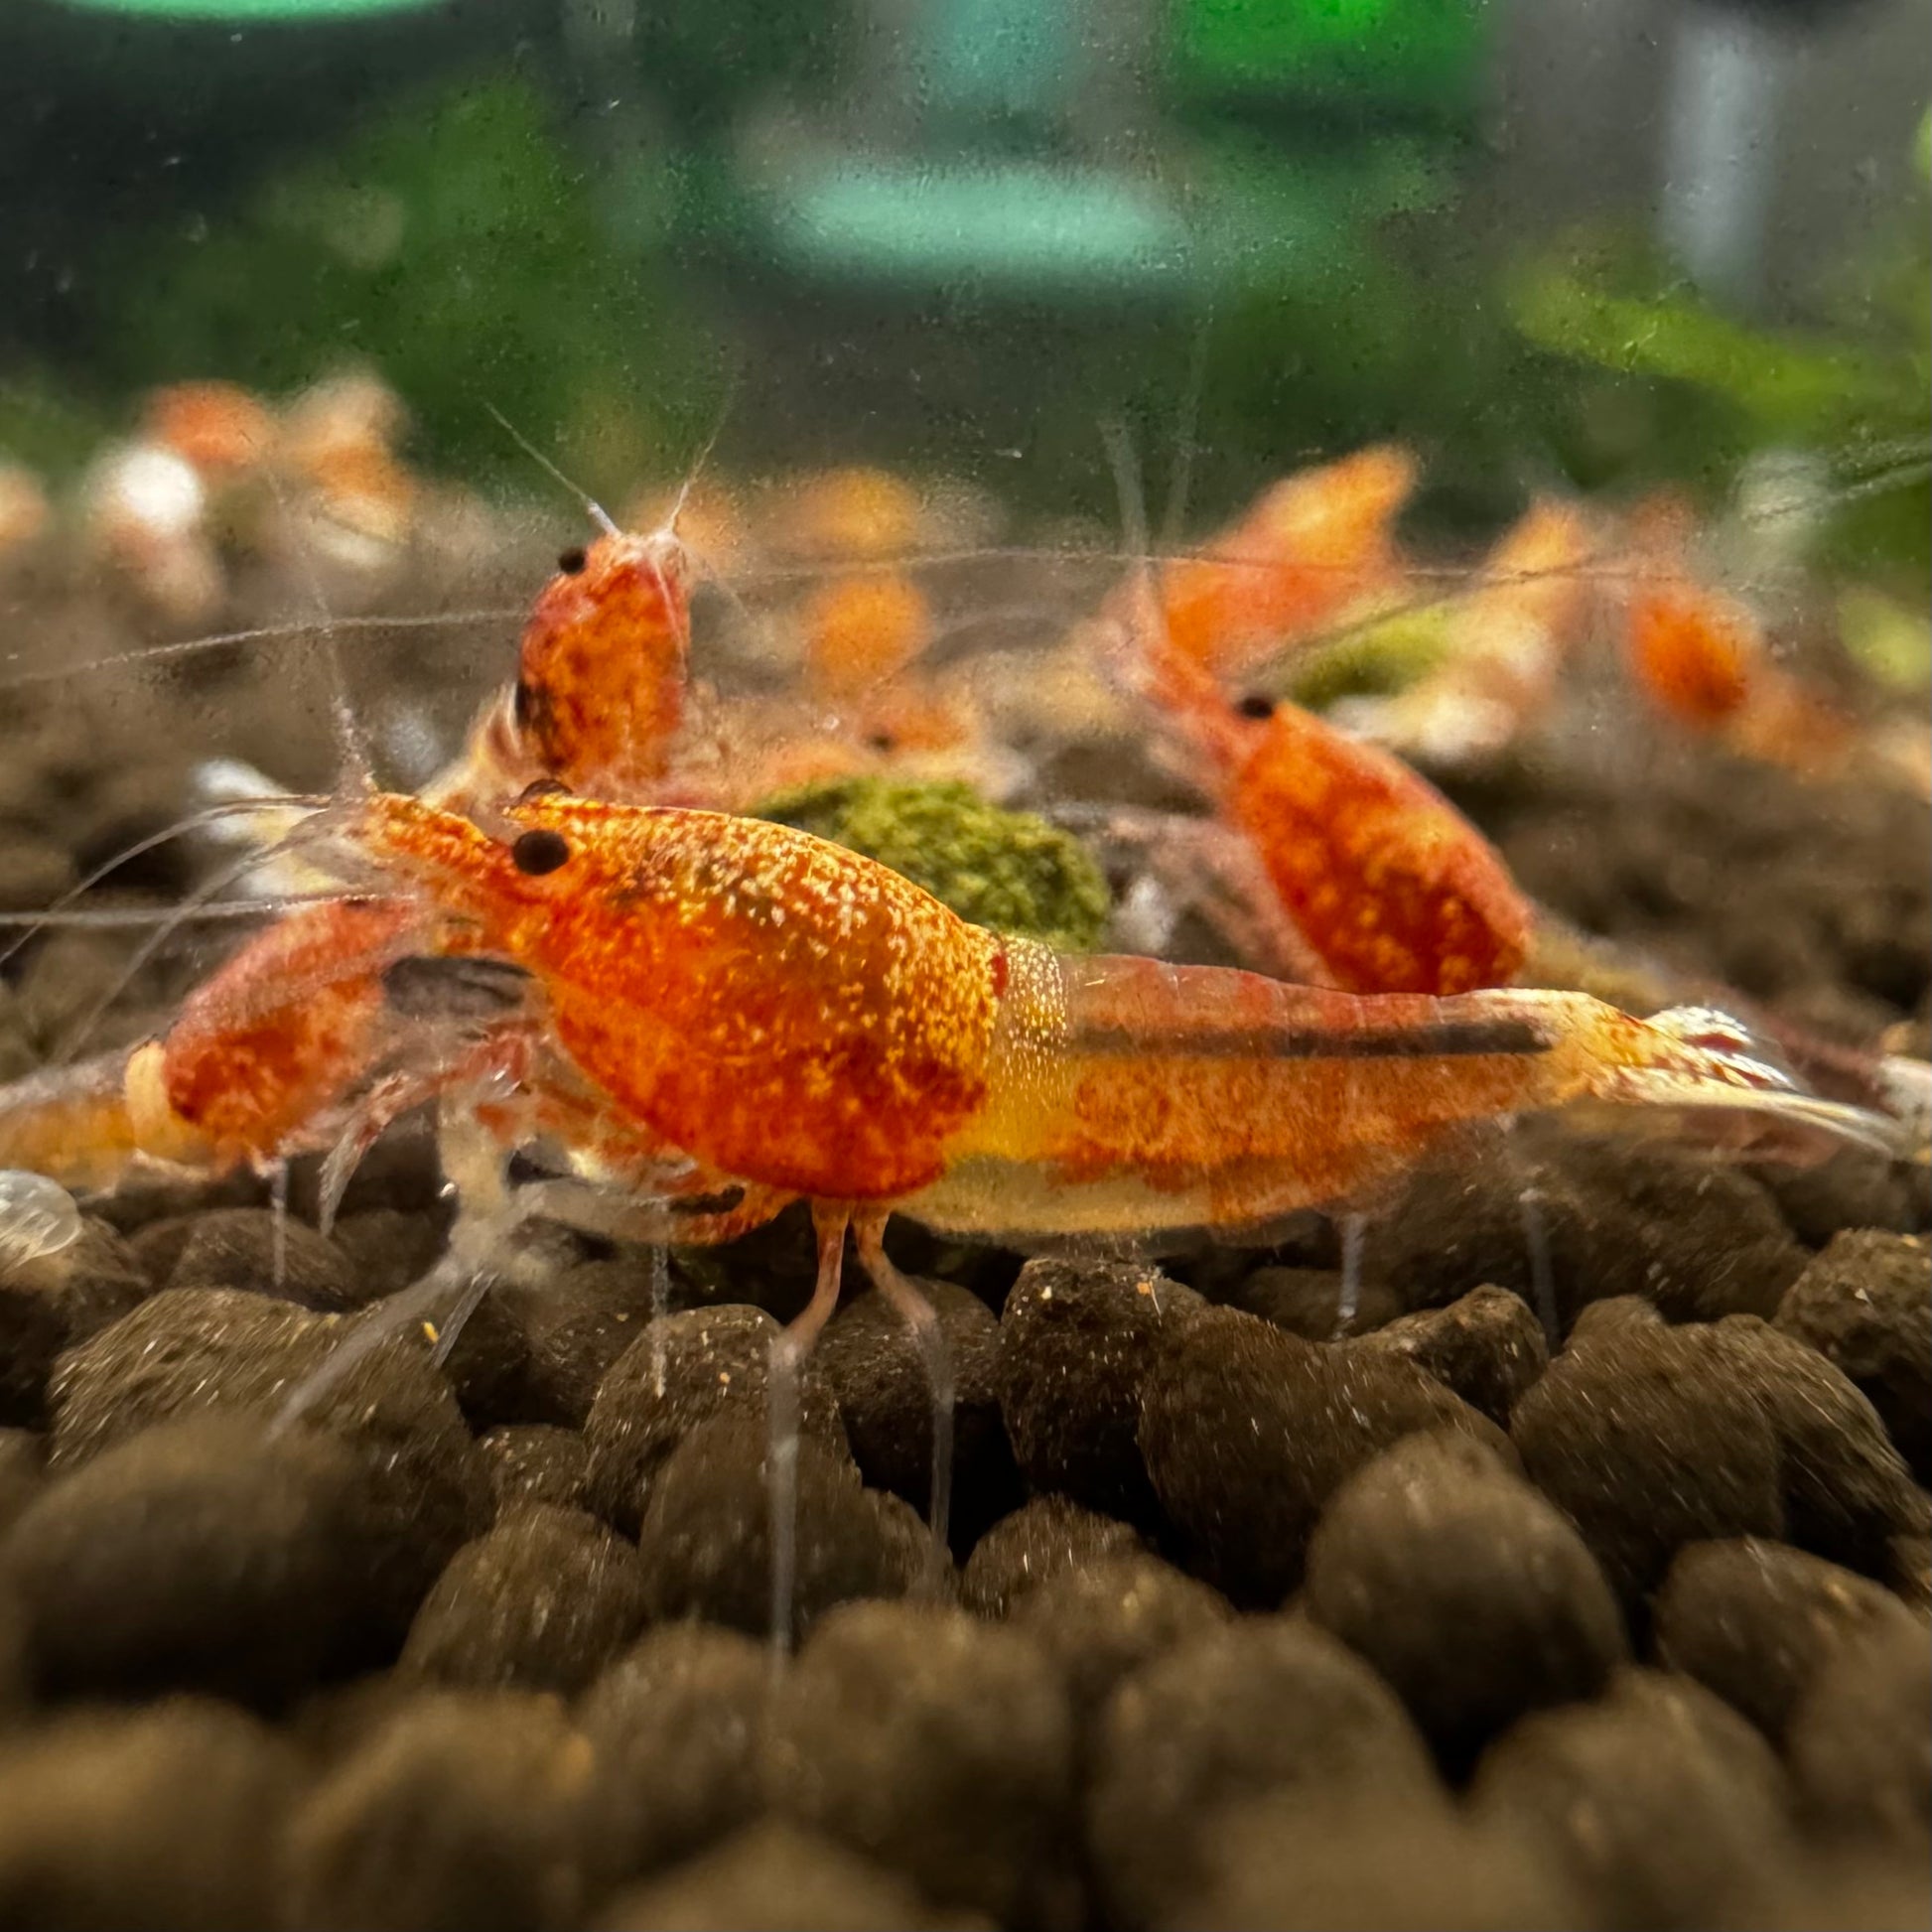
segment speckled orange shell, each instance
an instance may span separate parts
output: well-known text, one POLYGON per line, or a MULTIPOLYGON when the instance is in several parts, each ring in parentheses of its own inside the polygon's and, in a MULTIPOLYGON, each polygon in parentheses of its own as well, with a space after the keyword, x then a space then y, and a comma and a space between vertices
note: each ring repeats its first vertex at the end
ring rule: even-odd
POLYGON ((582 570, 558 573, 538 596, 522 636, 513 716, 528 751, 544 770, 576 789, 608 795, 636 794, 663 774, 682 716, 689 628, 683 565, 675 548, 656 536, 604 536, 588 548, 582 570))
POLYGON ((448 917, 444 941, 507 955, 542 982, 557 1036, 580 1069, 657 1139, 737 1178, 830 1199, 888 1198, 910 1191, 940 1172, 947 1138, 981 1106, 1004 958, 999 938, 965 923, 909 882, 865 858, 785 827, 714 813, 610 806, 555 796, 530 799, 512 814, 522 826, 559 833, 571 857, 539 878, 518 874, 507 849, 464 822, 406 799, 383 799, 370 831, 374 850, 419 877, 448 917))
POLYGON ((1752 671, 1760 649, 1750 615, 1732 601, 1685 582, 1667 580, 1640 587, 1631 600, 1628 633, 1628 656, 1632 674, 1654 703, 1681 723, 1708 730, 1734 716, 1749 698, 1752 671))
POLYGON ((252 941, 191 996, 164 1041, 164 1093, 176 1116, 203 1136, 220 1166, 270 1159, 308 1127, 364 1071, 374 1048, 384 1012, 380 970, 406 949, 412 914, 404 902, 348 902, 316 904, 292 910, 252 941))
POLYGON ((1226 811, 1253 841, 1283 905, 1337 986, 1354 992, 1453 994, 1510 982, 1527 958, 1531 915, 1500 858, 1451 806, 1394 757, 1345 737, 1305 711, 1285 703, 1256 731, 1230 782, 1226 811))

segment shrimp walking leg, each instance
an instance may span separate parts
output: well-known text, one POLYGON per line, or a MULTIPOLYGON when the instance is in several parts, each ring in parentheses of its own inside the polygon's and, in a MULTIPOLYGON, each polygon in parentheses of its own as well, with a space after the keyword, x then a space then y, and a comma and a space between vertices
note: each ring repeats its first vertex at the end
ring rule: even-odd
POLYGON ((877 1212, 855 1220, 854 1230, 860 1256, 871 1279, 908 1326, 924 1360, 933 1407, 931 1484, 928 1519, 931 1541, 928 1583, 935 1585, 946 1560, 953 1454, 955 1375, 951 1351, 936 1312, 914 1282, 897 1269, 885 1252, 883 1241, 886 1213, 877 1212))
POLYGON ((1081 829, 1111 845, 1134 850, 1142 863, 1141 879, 1156 884, 1170 915, 1167 929, 1123 933, 1134 951, 1160 952, 1172 939, 1172 923, 1191 909, 1208 921, 1240 957, 1267 972, 1305 984, 1332 983, 1319 958, 1283 909, 1267 870, 1251 842, 1238 831, 1218 821, 1125 808, 1105 813, 1092 823, 1080 814, 1081 829))
POLYGON ((770 1644, 774 1662, 787 1656, 791 1645, 796 1577, 797 1471, 799 1437, 800 1381, 803 1363, 838 1303, 842 1279, 843 1256, 850 1209, 832 1203, 814 1203, 813 1214, 817 1243, 817 1274, 813 1297, 805 1310, 772 1340, 767 1382, 768 1473, 771 1548, 770 1644))
POLYGON ((611 1188, 566 1177, 532 1182, 518 1190, 526 1214, 553 1221, 597 1237, 652 1247, 717 1245, 751 1232, 770 1220, 795 1197, 778 1189, 735 1186, 709 1194, 678 1189, 635 1196, 615 1192, 611 1188))

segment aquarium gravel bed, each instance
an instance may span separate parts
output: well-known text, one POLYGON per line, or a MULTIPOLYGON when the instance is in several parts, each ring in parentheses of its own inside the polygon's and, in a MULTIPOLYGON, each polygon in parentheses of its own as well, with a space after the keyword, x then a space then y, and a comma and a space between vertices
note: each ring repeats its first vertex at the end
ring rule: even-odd
MULTIPOLYGON (((1923 1926, 1932 1832, 1932 1203, 1925 1171, 1851 1152, 1807 1171, 1722 1167, 1670 1147, 1574 1138, 1421 1175, 1366 1227, 1347 1319, 1339 1234, 1324 1221, 1269 1250, 1205 1245, 1144 1263, 1009 1256, 895 1225, 893 1254, 928 1286, 958 1367, 952 1567, 934 1579, 922 1520, 931 1426, 922 1360, 894 1313, 853 1279, 803 1382, 794 1658, 773 1664, 764 1396, 769 1337, 810 1296, 812 1229, 799 1210, 726 1249, 674 1253, 666 1287, 650 1251, 556 1232, 539 1282, 492 1293, 437 1368, 427 1333, 397 1331, 292 1424, 286 1395, 435 1259, 449 1222, 432 1143, 403 1132, 364 1164, 329 1239, 313 1228, 316 1173, 298 1168, 283 1220, 255 1179, 101 1197, 74 1248, 0 1272, 0 1925, 214 1928, 1168 1927, 1923 1926)), ((1529 765, 1463 795, 1528 889, 1595 930, 1637 939, 1827 1032, 1926 1027, 1930 881, 1923 809, 1850 784, 1819 788, 1698 752, 1628 780, 1529 765)), ((0 890, 29 908, 178 806, 180 771, 164 731, 144 763, 103 760, 77 711, 48 708, 9 750, 0 890)), ((110 971, 105 941, 74 931, 38 940, 0 990, 0 1060, 23 1072, 110 971)), ((189 882, 166 854, 116 884, 165 897, 189 882)))

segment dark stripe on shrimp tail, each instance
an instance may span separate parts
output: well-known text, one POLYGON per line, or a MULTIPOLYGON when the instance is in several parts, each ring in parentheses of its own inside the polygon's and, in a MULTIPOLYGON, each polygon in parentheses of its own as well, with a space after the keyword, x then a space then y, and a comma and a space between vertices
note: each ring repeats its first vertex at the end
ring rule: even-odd
POLYGON ((1347 1060, 1543 1054, 1552 1043, 1536 1027, 1517 1021, 1448 1023, 1424 1028, 1350 1034, 1321 1030, 1281 1031, 1265 1028, 1232 1029, 1222 1032, 1189 1032, 1167 1040, 1119 1027, 1073 1027, 1067 1044, 1083 1052, 1133 1054, 1168 1050, 1205 1058, 1336 1059, 1347 1060))

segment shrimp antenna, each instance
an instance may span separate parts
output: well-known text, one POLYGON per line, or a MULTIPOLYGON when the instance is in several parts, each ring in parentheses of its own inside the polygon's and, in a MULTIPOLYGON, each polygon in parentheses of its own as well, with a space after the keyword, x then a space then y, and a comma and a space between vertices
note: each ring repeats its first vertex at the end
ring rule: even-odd
POLYGON ((274 495, 317 613, 329 683, 329 702, 338 746, 343 761, 345 786, 368 795, 376 790, 371 758, 364 735, 350 703, 345 668, 336 632, 336 621, 308 544, 304 541, 287 492, 271 464, 262 464, 261 472, 274 495))
POLYGON ((1163 549, 1171 552, 1177 549, 1187 510, 1197 449, 1195 442, 1205 384, 1210 340, 1214 319, 1211 305, 1202 309, 1190 346, 1188 371, 1176 426, 1176 445, 1173 471, 1162 531, 1163 549))
POLYGON ((741 385, 741 371, 734 366, 727 380, 724 393, 710 429, 694 461, 681 483, 664 526, 675 536, 679 518, 695 485, 699 482, 736 405, 741 385))
POLYGON ((606 535, 616 537, 621 534, 619 526, 599 502, 571 479, 541 450, 506 418, 494 404, 484 400, 483 408, 521 450, 561 486, 580 501, 592 518, 606 535))
MULTIPOLYGON (((36 921, 51 920, 72 906, 119 868, 179 838, 233 817, 250 815, 275 806, 318 806, 331 802, 322 798, 283 796, 270 799, 245 799, 221 801, 179 820, 118 850, 58 897, 51 906, 37 914, 22 914, 19 922, 27 926, 21 937, 0 948, 0 968, 4 968, 41 929, 36 921)), ((2 922, 12 926, 16 921, 9 916, 2 922)))
POLYGON ((1141 597, 1152 601, 1150 533, 1145 504, 1144 485, 1130 433, 1122 420, 1110 417, 1102 420, 1099 429, 1116 484, 1123 534, 1132 574, 1141 597))
POLYGON ((42 930, 137 930, 173 921, 176 925, 241 923, 315 904, 370 903, 374 895, 346 888, 332 892, 273 895, 243 899, 215 901, 192 907, 165 905, 126 905, 27 912, 0 912, 0 931, 24 928, 29 939, 42 930))
MULTIPOLYGON (((134 647, 76 661, 0 670, 0 691, 58 683, 107 669, 156 665, 190 659, 221 647, 290 640, 320 631, 331 634, 443 628, 497 621, 525 616, 524 607, 508 606, 488 609, 292 621, 134 647)), ((17 664, 21 651, 0 652, 0 667, 17 664)))

